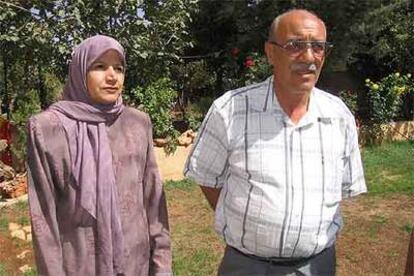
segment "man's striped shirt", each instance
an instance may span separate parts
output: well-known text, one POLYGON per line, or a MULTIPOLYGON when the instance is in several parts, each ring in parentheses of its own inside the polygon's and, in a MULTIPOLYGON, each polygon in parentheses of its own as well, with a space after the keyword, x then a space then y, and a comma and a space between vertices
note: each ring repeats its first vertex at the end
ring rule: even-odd
POLYGON ((314 255, 333 244, 342 225, 339 202, 344 198, 366 192, 366 188, 358 143, 356 126, 352 114, 340 99, 316 88, 312 89, 308 111, 295 126, 281 108, 273 90, 272 77, 264 82, 228 92, 213 103, 202 125, 197 139, 186 165, 184 173, 201 185, 222 189, 216 209, 215 229, 224 239, 227 244, 249 254, 265 257, 294 258, 314 255))

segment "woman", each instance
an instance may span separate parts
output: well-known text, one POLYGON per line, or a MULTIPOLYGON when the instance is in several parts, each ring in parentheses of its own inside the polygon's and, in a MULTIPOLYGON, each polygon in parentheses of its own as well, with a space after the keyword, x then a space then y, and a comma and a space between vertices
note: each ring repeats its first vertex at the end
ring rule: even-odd
POLYGON ((115 39, 106 36, 98 35, 85 40, 74 51, 69 69, 69 76, 63 91, 63 99, 45 111, 30 118, 28 126, 28 162, 30 174, 29 187, 29 197, 33 234, 33 240, 38 271, 42 275, 171 275, 171 255, 166 203, 152 147, 152 132, 150 120, 146 114, 123 105, 121 95, 124 80, 125 62, 124 49, 115 39))

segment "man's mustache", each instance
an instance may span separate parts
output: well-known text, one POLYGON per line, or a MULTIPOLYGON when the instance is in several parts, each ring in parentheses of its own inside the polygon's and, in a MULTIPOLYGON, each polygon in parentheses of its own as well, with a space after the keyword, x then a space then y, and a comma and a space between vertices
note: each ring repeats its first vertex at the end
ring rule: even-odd
POLYGON ((317 68, 316 64, 314 63, 296 62, 291 65, 290 68, 293 71, 307 71, 316 72, 317 68))

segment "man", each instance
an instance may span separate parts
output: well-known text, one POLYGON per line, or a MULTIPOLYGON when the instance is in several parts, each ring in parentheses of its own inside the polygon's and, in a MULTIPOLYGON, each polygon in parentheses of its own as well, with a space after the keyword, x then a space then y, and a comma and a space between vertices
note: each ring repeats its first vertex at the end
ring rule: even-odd
POLYGON ((307 10, 291 10, 279 16, 273 21, 265 47, 266 54, 273 68, 273 76, 264 82, 228 92, 213 103, 201 127, 197 141, 186 165, 185 174, 199 182, 208 201, 216 212, 215 228, 227 244, 224 257, 218 271, 218 275, 335 275, 335 239, 342 226, 339 204, 342 198, 356 195, 366 191, 354 118, 341 100, 314 87, 331 44, 326 41, 326 28, 322 20, 307 10))

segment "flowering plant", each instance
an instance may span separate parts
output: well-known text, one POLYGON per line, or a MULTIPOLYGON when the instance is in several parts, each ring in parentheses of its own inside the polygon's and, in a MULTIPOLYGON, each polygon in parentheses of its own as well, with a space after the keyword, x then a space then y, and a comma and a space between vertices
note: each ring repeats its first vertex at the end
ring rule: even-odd
POLYGON ((407 74, 403 75, 398 72, 389 75, 377 82, 374 82, 369 79, 365 79, 365 85, 368 89, 367 97, 369 106, 369 117, 367 122, 369 129, 370 136, 368 142, 378 143, 382 141, 383 130, 382 125, 391 122, 398 117, 402 106, 402 97, 406 94, 414 91, 414 85, 411 79, 411 74, 407 74))
POLYGON ((266 57, 255 49, 244 51, 236 47, 230 49, 224 69, 226 86, 225 89, 232 89, 238 87, 244 86, 261 81, 267 77, 271 74, 270 66, 268 64, 266 57))
POLYGON ((403 75, 398 72, 396 72, 385 77, 378 82, 374 82, 369 79, 365 79, 365 84, 368 89, 368 98, 370 106, 370 121, 373 123, 386 123, 390 122, 397 117, 401 107, 402 101, 402 96, 414 90, 414 85, 411 79, 411 74, 407 74, 403 75))

